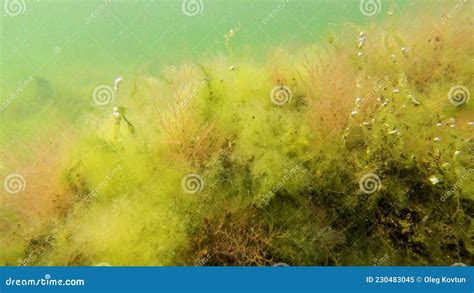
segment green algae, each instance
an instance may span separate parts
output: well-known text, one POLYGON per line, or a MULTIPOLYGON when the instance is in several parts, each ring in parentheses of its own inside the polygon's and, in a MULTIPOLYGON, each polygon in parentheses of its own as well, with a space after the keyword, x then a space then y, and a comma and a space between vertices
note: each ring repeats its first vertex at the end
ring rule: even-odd
MULTIPOLYGON (((472 113, 472 102, 455 107, 446 97, 450 87, 459 84, 472 89, 472 65, 456 55, 453 46, 462 42, 465 52, 473 53, 473 42, 466 39, 473 19, 466 19, 465 23, 447 27, 436 36, 424 35, 425 27, 418 32, 396 32, 392 22, 383 29, 367 29, 365 45, 354 48, 353 43, 333 39, 323 45, 329 53, 321 56, 313 46, 290 53, 284 49, 275 50, 265 62, 223 57, 164 70, 163 79, 144 77, 123 80, 135 90, 121 93, 122 105, 101 120, 98 128, 86 127, 76 145, 65 154, 60 181, 61 195, 73 198, 62 213, 51 219, 37 234, 0 240, 11 248, 0 259, 4 265, 14 265, 15 255, 35 265, 174 265, 272 265, 278 263, 297 265, 448 265, 455 262, 472 263, 474 251, 472 245, 473 184, 472 177, 472 140, 467 120, 472 113), (377 188, 368 192, 359 186, 365 174, 375 174, 380 181, 377 188), (197 180, 189 184, 183 181, 191 173, 197 180), (384 37, 383 47, 370 41, 384 37), (443 46, 431 45, 437 37, 443 46), (448 67, 456 74, 443 74, 448 67), (433 175, 439 180, 434 184, 430 179, 433 175)), ((348 36, 356 41, 360 34, 355 28, 348 36)), ((6 223, 16 223, 14 217, 8 217, 6 223)))

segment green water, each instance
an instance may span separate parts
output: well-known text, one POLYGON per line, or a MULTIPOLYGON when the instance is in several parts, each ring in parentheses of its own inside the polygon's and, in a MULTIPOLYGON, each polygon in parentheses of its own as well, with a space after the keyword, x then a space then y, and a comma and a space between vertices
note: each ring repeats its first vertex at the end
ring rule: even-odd
MULTIPOLYGON (((218 55, 254 60, 259 60, 265 57, 268 50, 281 46, 295 48, 301 45, 317 42, 327 37, 330 32, 339 32, 344 29, 344 23, 364 24, 375 19, 382 19, 395 4, 401 6, 406 1, 382 1, 379 14, 369 17, 362 14, 359 7, 359 1, 301 0, 273 0, 257 1, 203 0, 196 15, 186 15, 181 1, 153 1, 149 0, 129 1, 22 1, 4 0, 2 4, 0 62, 0 144, 5 148, 17 139, 43 135, 43 130, 52 127, 57 119, 72 129, 80 128, 83 114, 99 111, 110 111, 109 107, 99 108, 91 102, 92 92, 97 85, 111 84, 117 76, 123 76, 126 81, 145 75, 159 76, 162 69, 169 65, 179 65, 186 62, 203 60, 218 55), (8 15, 6 6, 11 2, 21 3, 19 14, 8 15), (225 37, 232 28, 235 32, 226 45, 225 37)), ((124 82, 125 91, 129 90, 132 82, 124 82)))
POLYGON ((20 257, 38 264, 87 265, 113 261, 119 264, 192 264, 213 248, 211 264, 266 264, 283 260, 299 265, 379 264, 386 261, 387 245, 394 253, 389 264, 443 264, 470 259, 472 247, 463 239, 469 229, 472 186, 465 178, 472 173, 467 164, 471 105, 453 105, 464 96, 449 94, 472 86, 470 65, 472 46, 467 37, 472 20, 459 11, 459 22, 449 21, 438 35, 434 33, 456 1, 433 0, 415 4, 423 13, 415 13, 415 5, 406 0, 297 0, 247 1, 233 0, 119 1, 88 1, 0 0, 0 177, 4 186, 0 199, 0 248, 0 264, 12 265, 20 257), (114 101, 98 104, 93 93, 101 86, 112 88, 117 77, 124 77, 114 101), (185 184, 188 178, 199 178, 203 193, 191 198, 185 184), (364 192, 364 178, 374 178, 378 189, 371 193, 364 192), (379 6, 372 16, 361 8, 364 1, 379 6), (14 177, 23 189, 16 192, 6 185, 14 177), (240 256, 233 260, 234 243, 244 243, 240 256), (465 204, 447 191, 454 185, 465 204), (232 237, 212 238, 219 232, 232 231, 232 237), (219 222, 232 216, 227 228, 219 222), (244 260, 254 254, 263 260, 244 260), (423 10, 431 4, 436 13, 423 10), (367 37, 367 46, 357 45, 367 37), (239 237, 256 232, 253 238, 239 237), (297 174, 291 180, 287 171, 297 174), (141 259, 130 253, 133 249, 141 259))

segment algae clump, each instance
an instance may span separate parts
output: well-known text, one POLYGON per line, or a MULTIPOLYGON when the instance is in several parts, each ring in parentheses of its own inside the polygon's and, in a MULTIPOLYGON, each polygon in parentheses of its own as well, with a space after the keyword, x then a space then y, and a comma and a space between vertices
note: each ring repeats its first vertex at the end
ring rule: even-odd
MULTIPOLYGON (((294 50, 283 48, 273 50, 264 62, 232 56, 232 66, 228 58, 219 56, 212 59, 165 69, 161 78, 142 76, 123 79, 120 106, 100 120, 99 127, 84 128, 73 149, 68 149, 59 165, 58 187, 44 191, 59 194, 57 200, 64 203, 31 232, 22 231, 0 241, 8 249, 0 254, 1 265, 13 265, 16 258, 31 258, 31 265, 54 265, 269 265, 284 263, 292 265, 449 265, 455 262, 472 263, 474 250, 472 218, 474 202, 472 126, 467 122, 473 112, 472 102, 455 105, 446 97, 452 86, 459 85, 473 90, 471 63, 456 54, 457 44, 472 58, 474 44, 468 36, 472 34, 472 17, 430 33, 429 27, 421 25, 417 32, 398 28, 392 21, 379 28, 352 29, 326 43, 294 50), (128 128, 120 127, 119 118, 123 118, 128 128)), ((6 217, 0 228, 11 229, 19 222, 15 214, 1 207, 6 217)))

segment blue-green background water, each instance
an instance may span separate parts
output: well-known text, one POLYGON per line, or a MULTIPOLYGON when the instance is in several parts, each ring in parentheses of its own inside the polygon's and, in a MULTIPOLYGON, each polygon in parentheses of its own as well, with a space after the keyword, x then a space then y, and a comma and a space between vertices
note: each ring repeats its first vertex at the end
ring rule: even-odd
POLYGON ((384 18, 389 10, 405 5, 405 1, 381 1, 380 12, 374 16, 366 16, 360 12, 359 1, 303 0, 263 0, 259 1, 211 0, 196 1, 199 5, 197 15, 187 15, 183 10, 183 1, 123 0, 100 1, 34 0, 2 0, 0 42, 0 101, 3 105, 0 114, 0 144, 4 143, 24 133, 32 133, 35 125, 44 124, 54 115, 73 120, 85 112, 95 110, 90 98, 94 87, 100 84, 110 84, 119 75, 129 80, 139 74, 159 75, 163 66, 208 58, 220 54, 229 54, 224 37, 232 28, 241 28, 229 42, 234 55, 245 58, 262 58, 269 49, 281 46, 297 46, 316 42, 327 36, 327 32, 341 30, 343 23, 350 22, 361 24, 384 18), (12 1, 20 5, 20 13, 13 15, 8 8, 12 1))

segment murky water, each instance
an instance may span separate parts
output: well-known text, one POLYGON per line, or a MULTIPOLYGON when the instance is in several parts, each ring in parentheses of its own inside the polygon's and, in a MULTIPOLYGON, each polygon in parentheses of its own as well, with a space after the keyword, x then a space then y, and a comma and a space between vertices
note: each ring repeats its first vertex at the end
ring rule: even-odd
MULTIPOLYGON (((332 1, 328 0, 302 1, 289 0, 255 1, 154 1, 150 0, 128 1, 56 1, 42 1, 4 0, 1 18, 0 77, 1 108, 0 117, 3 130, 0 136, 0 144, 22 132, 31 133, 31 124, 43 123, 34 119, 46 119, 53 110, 73 122, 80 113, 91 111, 91 93, 97 84, 109 84, 118 74, 131 79, 136 71, 157 76, 165 65, 182 63, 191 60, 200 60, 220 54, 260 58, 271 47, 313 43, 326 36, 329 31, 340 28, 344 22, 364 23, 375 18, 383 18, 393 1, 382 1, 375 16, 367 16, 361 13, 359 1, 332 1)), ((398 1, 398 5, 405 5, 403 1, 398 1)))
POLYGON ((472 103, 467 106, 472 85, 471 50, 469 9, 455 1, 436 0, 414 3, 408 0, 156 0, 108 0, 94 1, 52 0, 0 0, 0 185, 0 247, 0 265, 31 264, 91 265, 100 264, 189 265, 221 265, 316 264, 331 265, 446 264, 450 260, 463 261, 471 257, 460 243, 458 251, 432 237, 461 240, 472 199, 463 203, 446 191, 454 186, 459 197, 472 194, 470 160, 472 103), (231 226, 233 239, 202 240, 209 235, 227 235, 222 223, 209 221, 210 215, 220 220, 234 217, 242 228, 231 226), (234 243, 244 243, 240 256, 257 255, 262 262, 233 259, 234 243), (422 222, 433 227, 420 229, 422 237, 407 229, 422 222), (436 10, 426 22, 424 8, 436 10), (431 206, 446 207, 437 217, 431 206), (253 218, 262 220, 261 230, 255 229, 253 218), (413 256, 407 257, 406 244, 412 245, 413 256), (266 206, 270 221, 259 212, 266 206), (127 253, 135 248, 140 259, 127 253), (459 215, 459 227, 450 215, 459 215), (273 231, 288 230, 284 237, 273 231), (267 236, 276 242, 267 247, 267 236), (262 242, 267 251, 260 255, 262 242), (419 243, 428 243, 426 251, 419 243))

